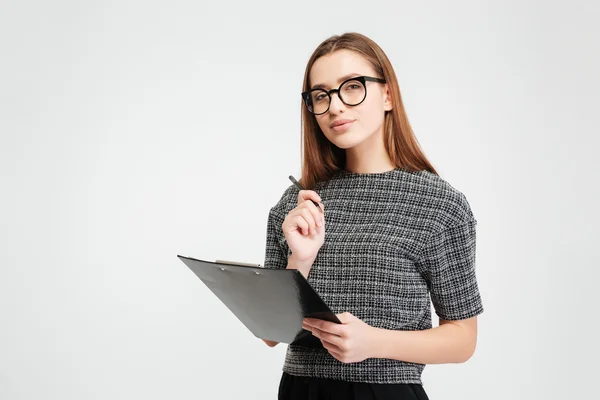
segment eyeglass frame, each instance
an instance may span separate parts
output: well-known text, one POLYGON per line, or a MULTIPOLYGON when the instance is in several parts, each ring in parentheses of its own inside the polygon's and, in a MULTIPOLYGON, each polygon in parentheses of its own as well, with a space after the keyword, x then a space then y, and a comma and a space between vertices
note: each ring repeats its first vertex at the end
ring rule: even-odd
MULTIPOLYGON (((314 115, 322 115, 328 112, 331 104, 332 99, 331 94, 338 92, 338 98, 346 105, 351 107, 356 106, 362 103, 366 99, 367 95, 366 81, 375 82, 382 83, 382 84, 386 83, 386 79, 367 76, 358 76, 347 79, 341 83, 337 89, 332 89, 328 90, 321 88, 315 88, 301 93, 304 103, 310 113, 314 115), (340 91, 342 87, 347 83, 354 80, 357 80, 362 83, 365 90, 365 94, 363 98, 359 103, 353 104, 349 104, 344 101, 342 96, 340 96, 340 91), (318 114, 311 111, 307 103, 310 98, 309 96, 312 91, 323 91, 328 95, 329 101, 327 109, 323 112, 318 114)), ((312 108, 314 109, 314 105, 312 108)))

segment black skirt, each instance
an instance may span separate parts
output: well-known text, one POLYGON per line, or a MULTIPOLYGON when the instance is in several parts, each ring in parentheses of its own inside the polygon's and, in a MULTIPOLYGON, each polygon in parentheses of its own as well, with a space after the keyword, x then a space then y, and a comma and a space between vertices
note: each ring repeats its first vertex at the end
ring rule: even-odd
POLYGON ((421 384, 388 384, 366 383, 351 382, 324 378, 317 378, 296 376, 283 372, 279 387, 278 400, 374 400, 428 400, 428 397, 421 384))

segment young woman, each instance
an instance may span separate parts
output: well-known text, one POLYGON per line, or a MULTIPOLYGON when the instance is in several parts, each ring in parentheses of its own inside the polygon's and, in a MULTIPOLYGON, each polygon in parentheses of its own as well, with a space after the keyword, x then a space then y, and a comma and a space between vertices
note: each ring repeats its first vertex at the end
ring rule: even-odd
MULTIPOLYGON (((305 190, 298 191, 292 184, 268 215, 265 268, 297 268, 340 319, 342 324, 307 318, 302 326, 321 341, 323 348, 312 348, 288 345, 278 399, 428 399, 420 379, 425 364, 466 362, 475 351, 477 334, 477 317, 483 310, 475 272, 476 220, 464 195, 439 176, 422 152, 408 122, 394 70, 383 50, 370 39, 356 32, 331 37, 320 44, 309 59, 305 72, 302 97, 303 143, 303 166, 300 182, 305 190), (431 302, 439 319, 439 326, 432 328, 431 302), (320 211, 311 200, 320 203, 320 211)), ((278 343, 264 340, 271 347, 278 343)))

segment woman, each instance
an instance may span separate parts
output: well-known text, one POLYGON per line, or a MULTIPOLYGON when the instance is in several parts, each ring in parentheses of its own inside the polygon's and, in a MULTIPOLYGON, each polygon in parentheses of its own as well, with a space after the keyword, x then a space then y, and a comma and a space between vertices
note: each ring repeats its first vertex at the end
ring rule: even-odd
MULTIPOLYGON (((304 77, 302 114, 304 139, 304 162, 300 181, 305 190, 298 191, 292 184, 269 213, 266 245, 265 268, 297 268, 340 319, 342 324, 306 318, 303 326, 321 341, 323 348, 312 348, 288 345, 278 399, 428 399, 420 379, 425 364, 466 362, 475 351, 477 332, 477 317, 483 310, 475 273, 475 228, 477 222, 464 195, 439 176, 422 152, 407 120, 394 70, 381 48, 369 38, 355 32, 329 38, 319 45, 309 60, 304 77), (430 300, 439 318, 439 326, 432 328, 430 300), (320 203, 320 211, 310 200, 320 203)), ((278 343, 264 340, 271 347, 278 343)))

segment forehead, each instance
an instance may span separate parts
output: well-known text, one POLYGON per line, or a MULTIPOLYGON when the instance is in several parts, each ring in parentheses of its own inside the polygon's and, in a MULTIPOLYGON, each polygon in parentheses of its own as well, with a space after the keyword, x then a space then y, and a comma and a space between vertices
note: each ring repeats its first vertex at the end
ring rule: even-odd
POLYGON ((322 85, 329 88, 336 87, 344 80, 341 78, 351 74, 360 75, 373 75, 374 72, 369 62, 358 53, 348 50, 339 50, 319 58, 314 63, 309 74, 309 80, 311 87, 322 85))

